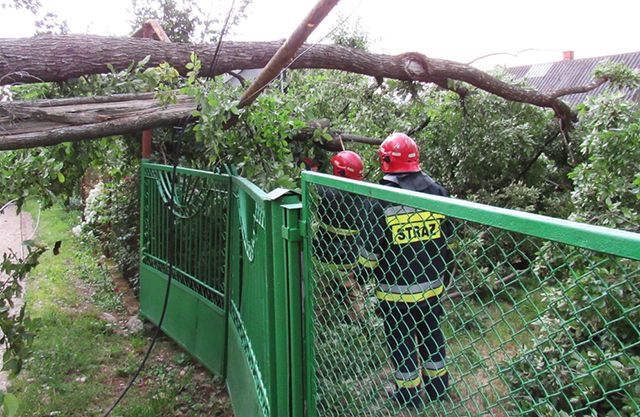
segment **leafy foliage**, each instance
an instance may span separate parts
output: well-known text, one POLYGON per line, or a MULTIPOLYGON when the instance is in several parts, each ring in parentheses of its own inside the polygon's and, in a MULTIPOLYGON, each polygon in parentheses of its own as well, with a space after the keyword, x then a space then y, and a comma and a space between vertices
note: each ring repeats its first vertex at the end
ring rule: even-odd
POLYGON ((197 83, 196 74, 201 65, 196 56, 192 56, 192 61, 187 67, 192 70, 189 79, 190 85, 183 90, 194 95, 198 109, 194 114, 198 119, 198 123, 193 129, 196 140, 203 143, 208 160, 199 161, 215 169, 221 170, 225 166, 235 165, 240 173, 266 188, 279 186, 293 188, 296 184, 291 180, 296 171, 293 161, 293 155, 287 139, 307 124, 302 121, 302 109, 290 102, 282 92, 274 91, 267 95, 261 95, 252 108, 240 110, 236 107, 236 99, 240 90, 215 79, 201 88, 197 83), (241 122, 229 129, 223 129, 231 117, 243 115, 241 122))
MULTIPOLYGON (((582 251, 567 253, 550 244, 545 244, 537 254, 534 269, 540 278, 556 280, 549 298, 549 308, 540 316, 538 328, 530 346, 522 348, 517 357, 506 366, 507 379, 518 399, 517 407, 542 416, 579 415, 633 416, 640 411, 640 391, 630 383, 639 377, 640 353, 637 349, 639 338, 636 327, 640 319, 635 299, 639 285, 636 263, 611 257, 597 259, 582 251)), ((640 231, 640 203, 638 183, 640 183, 638 105, 624 100, 618 91, 593 98, 581 105, 580 122, 572 138, 582 160, 567 176, 574 182, 570 195, 573 207, 571 217, 576 220, 634 231, 640 231)))
POLYGON ((137 280, 139 261, 138 243, 139 239, 139 224, 136 219, 139 214, 139 199, 131 196, 136 196, 139 184, 136 168, 130 174, 121 179, 111 178, 97 184, 92 190, 86 203, 82 228, 84 232, 96 238, 101 244, 106 255, 114 259, 117 263, 120 270, 133 286, 137 288, 137 280))
POLYGON ((5 9, 9 8, 20 9, 25 9, 35 14, 40 10, 41 6, 41 0, 3 0, 0 4, 0 8, 5 9))
POLYGON ((55 34, 61 35, 65 35, 69 33, 69 29, 66 20, 60 20, 60 17, 56 14, 51 12, 47 12, 38 18, 35 23, 36 27, 36 35, 55 34))
POLYGON ((46 12, 42 10, 42 2, 39 0, 10 0, 12 1, 3 0, 0 3, 0 9, 23 9, 28 11, 37 17, 35 22, 36 30, 36 35, 51 34, 67 34, 69 30, 67 24, 66 20, 60 20, 60 18, 57 14, 50 12, 46 12))
POLYGON ((640 142, 640 112, 637 106, 621 99, 619 95, 613 96, 601 96, 588 102, 583 109, 583 122, 581 128, 584 133, 580 148, 585 160, 572 171, 570 175, 574 182, 572 196, 576 209, 572 217, 581 221, 640 232, 640 142))
POLYGON ((610 86, 615 89, 636 88, 640 85, 640 72, 636 69, 632 69, 621 63, 609 61, 609 62, 602 63, 597 66, 594 71, 594 77, 599 78, 606 78, 611 82, 610 86))
POLYGON ((27 251, 26 255, 22 258, 12 251, 3 254, 3 259, 0 265, 0 272, 6 274, 6 279, 0 283, 0 329, 2 333, 0 343, 5 349, 2 365, 2 369, 16 374, 21 371, 23 361, 27 353, 28 344, 32 336, 27 330, 30 320, 25 314, 26 303, 21 305, 15 312, 15 299, 21 295, 26 275, 38 265, 40 256, 47 250, 46 246, 30 241, 24 241, 27 251))
POLYGON ((542 416, 579 415, 632 416, 640 411, 640 391, 633 384, 640 376, 640 353, 637 348, 639 338, 636 328, 640 316, 634 300, 640 280, 640 275, 631 271, 635 268, 632 261, 607 258, 594 259, 590 254, 579 251, 561 260, 571 272, 571 276, 549 293, 549 306, 538 320, 535 335, 529 346, 523 346, 518 355, 505 368, 505 380, 511 385, 519 409, 542 416), (584 261, 590 257, 593 261, 586 265, 584 261), (630 280, 621 280, 620 276, 629 276, 630 280))
MULTIPOLYGON (((321 163, 320 169, 329 172, 328 154, 317 145, 327 139, 328 127, 318 128, 307 142, 295 139, 300 129, 312 127, 311 121, 329 119, 330 129, 381 138, 393 131, 407 131, 419 142, 423 167, 457 197, 509 208, 572 218, 592 223, 638 231, 640 222, 640 130, 638 106, 615 95, 598 97, 580 107, 580 122, 575 131, 563 133, 550 113, 525 104, 507 102, 473 88, 463 99, 451 92, 404 82, 376 80, 364 76, 325 70, 303 70, 287 73, 263 92, 249 109, 237 109, 237 100, 241 91, 220 79, 204 80, 197 77, 203 63, 192 55, 186 80, 166 65, 145 70, 145 61, 106 76, 83 77, 59 86, 38 86, 13 92, 23 98, 153 91, 169 103, 175 88, 196 98, 196 125, 180 133, 162 128, 154 131, 155 160, 220 171, 233 169, 264 188, 297 187, 303 159, 310 158, 321 163), (232 116, 240 120, 230 128, 225 128, 232 116)), ((460 268, 479 267, 460 290, 473 291, 480 299, 494 296, 485 279, 489 270, 497 277, 530 268, 541 279, 554 272, 549 284, 548 310, 558 314, 541 314, 533 338, 504 369, 517 402, 513 405, 534 415, 563 415, 577 411, 585 416, 590 406, 596 413, 629 416, 637 412, 640 394, 624 381, 636 380, 640 361, 636 347, 638 335, 628 330, 640 320, 630 295, 640 282, 619 282, 621 264, 608 259, 590 266, 547 245, 517 246, 505 236, 492 237, 470 227, 458 230, 459 244, 466 254, 457 258, 460 268), (518 255, 497 266, 494 261, 506 252, 518 255), (595 373, 585 375, 585 369, 606 361, 595 373), (555 271, 553 266, 569 263, 572 271, 555 271), (605 398, 593 405, 588 398, 605 398)), ((99 238, 109 254, 115 256, 125 271, 137 265, 137 138, 119 137, 43 149, 0 153, 0 185, 9 197, 42 194, 49 205, 57 197, 70 204, 78 197, 81 180, 89 167, 98 171, 104 192, 87 206, 85 228, 99 238)), ((139 23, 148 17, 172 18, 174 26, 165 26, 174 40, 193 40, 211 22, 201 14, 189 21, 198 6, 176 0, 136 1, 139 23), (159 3, 163 14, 145 15, 159 3)), ((609 77, 613 88, 637 85, 637 74, 613 64, 600 67, 594 75, 609 77)), ((375 147, 345 143, 345 147, 362 153, 368 181, 380 178, 375 147)), ((340 327, 326 330, 322 343, 335 348, 350 330, 340 327)), ((368 39, 339 32, 335 41, 345 45, 366 48, 368 39)), ((342 388, 323 385, 323 393, 342 388)), ((327 370, 337 365, 321 364, 327 370)))

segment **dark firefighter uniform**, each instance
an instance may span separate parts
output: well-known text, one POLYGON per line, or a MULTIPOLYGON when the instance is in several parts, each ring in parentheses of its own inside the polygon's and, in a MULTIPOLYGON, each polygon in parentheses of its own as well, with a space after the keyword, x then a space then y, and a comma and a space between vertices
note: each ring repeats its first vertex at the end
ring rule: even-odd
MULTIPOLYGON (((320 288, 321 296, 327 296, 332 297, 335 291, 337 297, 336 301, 347 309, 348 319, 355 319, 361 308, 358 303, 358 291, 357 284, 349 277, 349 273, 358 265, 357 260, 359 252, 358 246, 359 232, 357 225, 358 209, 361 209, 359 196, 331 188, 318 186, 317 191, 318 196, 317 215, 314 227, 315 231, 313 244, 315 257, 321 264, 320 269, 324 269, 325 275, 330 278, 328 283, 331 288, 320 288)), ((321 310, 324 302, 321 302, 321 310)))
MULTIPOLYGON (((448 264, 452 261, 450 252, 447 246, 447 237, 451 235, 451 223, 443 215, 400 205, 376 201, 371 208, 367 236, 363 235, 359 260, 361 273, 368 270, 377 280, 376 296, 384 317, 385 334, 395 372, 396 399, 403 403, 419 401, 419 389, 423 384, 430 400, 434 400, 444 393, 448 385, 448 377, 445 361, 446 357, 444 337, 439 325, 439 319, 443 312, 439 299, 445 288, 444 282, 448 264)), ((384 185, 442 196, 448 196, 447 190, 421 171, 404 174, 387 174, 380 182, 384 185)))
POLYGON ((317 210, 317 230, 314 245, 316 251, 315 256, 320 260, 340 270, 351 271, 357 264, 359 231, 356 226, 356 219, 358 206, 355 195, 335 189, 318 186, 317 190, 319 199, 317 210))

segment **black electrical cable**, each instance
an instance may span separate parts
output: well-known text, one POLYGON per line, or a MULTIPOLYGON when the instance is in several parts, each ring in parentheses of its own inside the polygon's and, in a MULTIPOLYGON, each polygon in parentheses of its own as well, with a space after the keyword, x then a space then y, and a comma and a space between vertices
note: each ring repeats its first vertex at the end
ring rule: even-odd
MULTIPOLYGON (((116 400, 104 414, 102 417, 109 417, 113 411, 126 395, 131 388, 144 367, 160 335, 163 322, 166 315, 172 279, 174 271, 175 249, 175 196, 177 173, 177 168, 181 151, 181 147, 184 136, 184 129, 180 129, 179 138, 177 142, 174 161, 172 168, 171 191, 169 206, 169 219, 168 239, 169 241, 167 257, 168 265, 168 275, 167 282, 161 315, 156 328, 156 331, 142 361, 131 379, 116 400)), ((229 21, 234 9, 235 4, 235 0, 232 0, 231 6, 228 12, 222 29, 218 38, 217 46, 209 68, 209 73, 212 75, 216 65, 223 37, 227 31, 229 21)))
POLYGON ((175 196, 177 173, 177 168, 179 161, 180 149, 185 130, 180 129, 179 137, 176 147, 176 156, 172 168, 171 188, 169 205, 168 228, 168 246, 167 250, 168 272, 167 284, 160 318, 154 335, 142 361, 127 385, 116 400, 111 406, 103 415, 103 417, 108 417, 125 396, 134 383, 144 367, 160 335, 163 322, 166 314, 174 270, 175 254, 175 196))
POLYGON ((214 77, 213 71, 217 65, 219 53, 220 51, 223 37, 225 36, 228 29, 228 24, 234 8, 236 0, 232 0, 232 2, 221 31, 218 37, 218 41, 216 47, 212 60, 210 64, 208 73, 210 77, 214 77))

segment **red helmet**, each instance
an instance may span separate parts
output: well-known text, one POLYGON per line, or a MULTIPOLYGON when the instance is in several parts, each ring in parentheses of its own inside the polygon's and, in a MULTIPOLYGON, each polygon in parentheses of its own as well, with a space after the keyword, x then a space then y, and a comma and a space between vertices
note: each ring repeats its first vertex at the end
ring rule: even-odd
POLYGON ((405 134, 396 132, 388 136, 379 147, 378 152, 380 160, 381 170, 384 173, 395 173, 416 172, 420 171, 419 160, 419 150, 414 140, 405 134))
POLYGON ((331 159, 331 164, 333 167, 333 175, 339 176, 357 180, 363 180, 363 163, 361 158, 357 153, 350 151, 341 151, 333 156, 331 159))

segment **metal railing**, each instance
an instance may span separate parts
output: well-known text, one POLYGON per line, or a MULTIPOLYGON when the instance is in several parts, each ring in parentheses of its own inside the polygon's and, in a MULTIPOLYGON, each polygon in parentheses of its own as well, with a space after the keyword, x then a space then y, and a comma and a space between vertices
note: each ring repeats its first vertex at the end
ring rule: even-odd
MULTIPOLYGON (((300 249, 299 239, 289 239, 287 224, 298 225, 299 197, 286 191, 267 194, 244 178, 178 167, 175 197, 175 251, 174 272, 163 330, 213 372, 225 377, 237 415, 256 416, 302 415, 302 400, 294 395, 302 380, 302 368, 299 364, 302 348, 301 318, 291 319, 292 311, 299 315, 301 275, 298 256, 300 249)), ((167 285, 168 261, 169 200, 171 195, 172 167, 143 162, 141 173, 141 244, 140 285, 141 315, 158 324, 167 285)))
POLYGON ((304 213, 307 227, 306 250, 306 282, 307 393, 309 416, 355 416, 439 415, 448 416, 510 415, 543 416, 585 415, 636 416, 640 409, 640 235, 524 213, 311 173, 303 173, 304 213))

